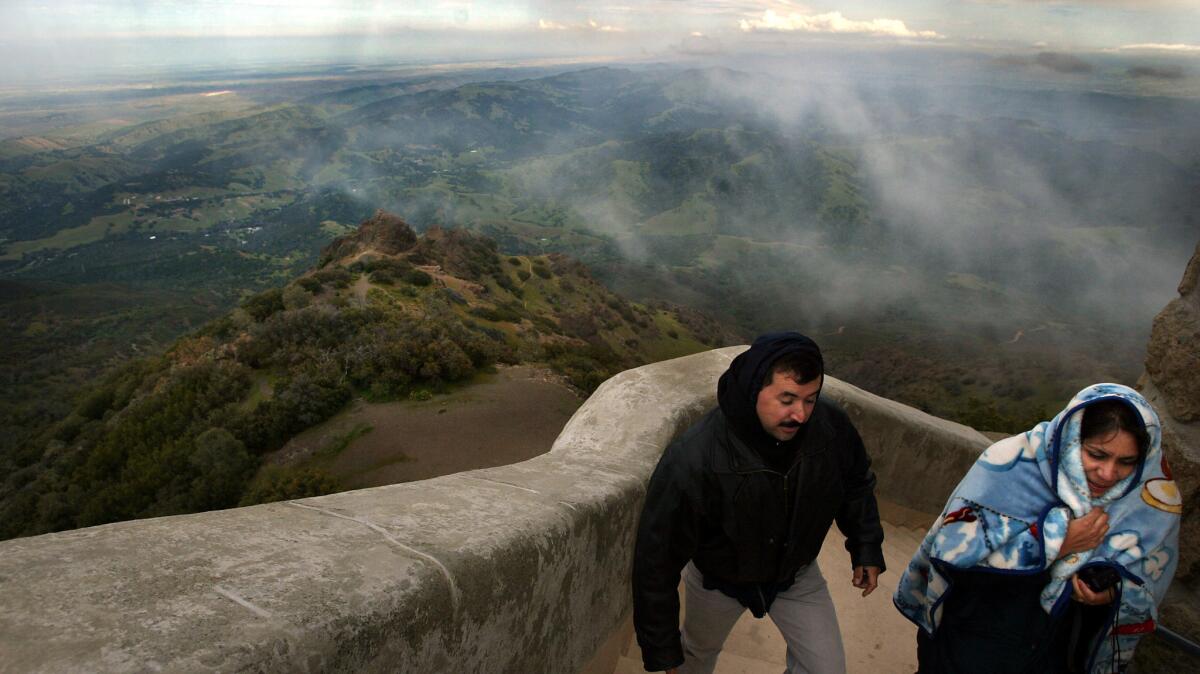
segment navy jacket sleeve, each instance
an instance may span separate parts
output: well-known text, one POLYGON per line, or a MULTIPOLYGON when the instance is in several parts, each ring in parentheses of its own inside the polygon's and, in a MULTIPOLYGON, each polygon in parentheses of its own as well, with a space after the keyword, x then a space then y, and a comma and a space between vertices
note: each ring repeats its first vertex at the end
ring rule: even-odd
POLYGON ((634 555, 633 576, 634 624, 645 667, 649 671, 660 671, 679 666, 684 660, 679 631, 679 604, 678 589, 682 569, 695 553, 699 534, 700 501, 695 493, 696 485, 686 473, 687 469, 679 459, 682 448, 679 443, 673 443, 664 453, 651 477, 637 533, 634 555))
POLYGON ((837 410, 839 443, 843 456, 843 484, 845 489, 844 498, 836 516, 837 526, 846 538, 845 547, 850 554, 853 566, 876 566, 882 571, 886 569, 882 551, 883 531, 880 522, 878 505, 874 493, 876 478, 871 468, 871 462, 859 434, 844 412, 837 410))

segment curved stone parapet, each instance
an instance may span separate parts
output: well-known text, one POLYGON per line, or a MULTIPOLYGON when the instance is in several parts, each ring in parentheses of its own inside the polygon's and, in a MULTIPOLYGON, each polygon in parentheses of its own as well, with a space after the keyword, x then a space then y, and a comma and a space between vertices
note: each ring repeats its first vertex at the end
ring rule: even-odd
MULTIPOLYGON (((715 404, 715 380, 742 347, 731 347, 625 371, 605 383, 572 417, 549 453, 522 463, 415 482, 240 509, 126 522, 0 543, 0 671, 9 672, 340 672, 570 672, 583 668, 630 611, 628 581, 635 524, 649 476, 668 441, 715 404)), ((930 482, 968 465, 987 442, 977 433, 882 399, 830 378, 825 391, 842 401, 859 426, 876 462, 883 494, 913 508, 937 511, 961 471, 941 485, 930 482)))
POLYGON ((987 437, 970 427, 931 415, 911 407, 867 392, 828 376, 822 394, 832 396, 845 409, 858 429, 871 457, 878 478, 877 493, 880 497, 905 507, 935 515, 939 513, 952 491, 981 453, 991 442, 987 437))

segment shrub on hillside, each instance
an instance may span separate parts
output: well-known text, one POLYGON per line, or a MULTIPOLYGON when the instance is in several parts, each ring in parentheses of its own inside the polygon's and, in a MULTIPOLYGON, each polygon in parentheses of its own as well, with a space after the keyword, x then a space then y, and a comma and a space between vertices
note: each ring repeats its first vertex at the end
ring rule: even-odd
POLYGON ((354 274, 340 266, 335 268, 323 269, 312 274, 311 278, 315 280, 323 286, 331 285, 338 288, 348 288, 354 279, 354 274))
POLYGON ((239 308, 230 314, 213 320, 196 331, 196 336, 207 336, 219 341, 226 341, 234 337, 240 330, 238 315, 244 324, 249 324, 247 312, 239 308))
POLYGON ((442 288, 442 295, 453 304, 463 306, 468 305, 468 300, 456 291, 450 288, 442 288))
POLYGON ((114 386, 99 386, 84 396, 76 407, 72 416, 78 417, 82 419, 101 419, 107 411, 112 408, 116 392, 114 386))
MULTIPOLYGON (((480 333, 486 338, 498 346, 504 344, 506 340, 506 336, 503 331, 471 321, 465 324, 470 330, 480 333)), ((511 358, 513 354, 507 354, 502 351, 497 357, 503 362, 507 362, 505 357, 511 358)))
POLYGON ((311 274, 310 276, 301 277, 295 281, 295 284, 307 291, 314 294, 321 292, 322 288, 322 284, 321 281, 311 274))
POLYGON ((410 255, 412 261, 424 264, 439 264, 444 269, 458 277, 477 282, 490 274, 500 273, 502 259, 497 253, 497 248, 494 241, 465 230, 457 229, 446 230, 439 236, 425 236, 410 255))
POLYGON ((599 332, 599 328, 593 315, 589 313, 570 313, 559 316, 559 323, 562 327, 563 331, 572 336, 584 339, 595 338, 599 332))
POLYGON ((619 356, 606 345, 598 342, 581 345, 575 343, 553 342, 543 346, 544 356, 553 369, 565 375, 572 384, 588 392, 592 391, 612 375, 625 367, 619 356))
POLYGON ((285 309, 293 311, 307 307, 312 303, 313 296, 299 284, 293 284, 286 287, 283 292, 282 299, 285 309))
POLYGON ((106 376, 97 384, 83 393, 73 413, 85 419, 104 419, 109 413, 124 409, 138 393, 139 389, 151 390, 158 378, 166 373, 169 363, 165 358, 148 358, 132 361, 121 366, 106 376))
POLYGON ((336 373, 330 370, 310 370, 291 375, 277 382, 272 398, 258 403, 252 412, 241 419, 238 428, 238 435, 243 438, 248 449, 260 453, 277 449, 294 434, 330 418, 348 402, 352 394, 350 386, 336 373))
POLYGON ((521 314, 510 305, 504 304, 493 307, 483 305, 474 307, 469 310, 469 314, 494 322, 506 322, 519 323, 522 318, 521 314))
POLYGON ((283 290, 279 288, 273 288, 251 296, 243 301, 240 306, 257 322, 265 320, 272 315, 285 309, 283 298, 283 290))
POLYGON ((413 269, 404 275, 403 280, 412 285, 424 287, 424 286, 428 286, 432 283, 433 279, 428 273, 420 270, 413 269))
POLYGON ((376 399, 402 395, 416 382, 427 382, 435 386, 469 377, 476 369, 495 362, 501 351, 501 346, 483 334, 468 329, 453 316, 438 316, 431 313, 423 323, 400 321, 384 323, 356 337, 345 349, 345 366, 350 381, 361 390, 368 391, 376 399))
POLYGON ((560 326, 552 319, 540 314, 531 314, 530 319, 534 326, 543 332, 552 333, 556 333, 560 331, 560 326))
POLYGON ((401 258, 365 256, 349 266, 349 271, 353 273, 369 273, 381 269, 385 269, 398 274, 402 274, 411 268, 411 264, 406 260, 401 258))
POLYGON ((254 367, 285 365, 298 360, 304 360, 320 352, 334 353, 352 339, 364 327, 383 318, 379 309, 354 307, 339 309, 329 306, 313 306, 300 310, 277 313, 264 322, 252 327, 249 333, 250 340, 238 348, 238 359, 254 367))
POLYGON ((377 269, 369 274, 368 279, 371 283, 381 285, 394 285, 396 280, 392 272, 386 269, 377 269))
POLYGON ((510 277, 503 273, 494 274, 493 278, 498 287, 520 296, 520 288, 517 287, 510 277))
POLYGON ((200 511, 231 507, 237 504, 249 478, 258 462, 246 449, 244 443, 224 428, 214 427, 208 429, 196 437, 194 450, 188 460, 195 473, 187 494, 186 511, 200 511))
POLYGON ((185 510, 190 504, 178 499, 168 506, 159 495, 183 492, 198 473, 188 460, 195 448, 194 439, 218 420, 233 417, 231 403, 242 398, 249 384, 248 372, 241 365, 225 362, 202 362, 192 366, 172 371, 152 392, 131 403, 125 412, 108 425, 82 461, 69 469, 66 483, 83 489, 73 525, 83 526, 185 510))
POLYGON ((324 471, 308 467, 287 467, 275 465, 268 465, 263 468, 250 484, 241 499, 240 505, 245 506, 278 501, 322 495, 335 492, 339 489, 336 479, 324 471))

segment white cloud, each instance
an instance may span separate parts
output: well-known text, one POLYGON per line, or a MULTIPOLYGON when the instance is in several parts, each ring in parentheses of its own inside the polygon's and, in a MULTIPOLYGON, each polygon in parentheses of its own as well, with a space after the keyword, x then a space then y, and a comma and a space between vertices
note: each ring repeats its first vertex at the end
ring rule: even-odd
POLYGON ((592 30, 604 32, 623 32, 622 28, 617 27, 610 25, 602 25, 591 19, 588 19, 587 24, 588 28, 592 30))
POLYGON ((1195 45, 1178 43, 1174 44, 1152 43, 1142 43, 1138 44, 1123 45, 1117 49, 1124 51, 1163 51, 1179 53, 1191 53, 1200 54, 1200 45, 1195 45))
POLYGON ((742 31, 768 31, 853 34, 931 39, 943 37, 934 31, 917 31, 909 29, 901 19, 879 18, 864 21, 848 19, 838 11, 819 14, 790 13, 785 16, 777 13, 773 10, 766 10, 760 19, 743 19, 738 23, 742 31))
POLYGON ((585 23, 567 24, 545 19, 539 18, 538 25, 538 30, 564 31, 571 30, 603 32, 624 32, 623 28, 606 24, 602 24, 592 19, 587 19, 585 23))

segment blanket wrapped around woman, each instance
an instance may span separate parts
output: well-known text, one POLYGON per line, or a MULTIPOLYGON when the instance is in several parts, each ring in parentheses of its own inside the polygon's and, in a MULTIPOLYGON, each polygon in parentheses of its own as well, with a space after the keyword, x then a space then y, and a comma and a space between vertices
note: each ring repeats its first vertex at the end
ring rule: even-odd
POLYGON ((919 627, 925 644, 936 642, 946 600, 955 592, 956 581, 1038 584, 1031 595, 1044 612, 1049 625, 1071 608, 1072 575, 1090 567, 1106 566, 1120 574, 1113 601, 1101 609, 1105 617, 1082 651, 1085 672, 1117 672, 1130 660, 1139 637, 1154 630, 1158 606, 1175 572, 1181 499, 1161 449, 1161 427, 1156 413, 1142 396, 1130 388, 1114 384, 1098 384, 1084 389, 1052 420, 1019 435, 995 443, 984 451, 952 494, 941 515, 929 531, 899 583, 893 600, 898 609, 919 627), (1149 436, 1149 447, 1133 472, 1096 498, 1089 489, 1081 455, 1081 420, 1085 408, 1102 400, 1121 400, 1136 410, 1149 436), (1108 512, 1108 532, 1097 548, 1059 557, 1071 519, 1084 516, 1095 507, 1108 512))

